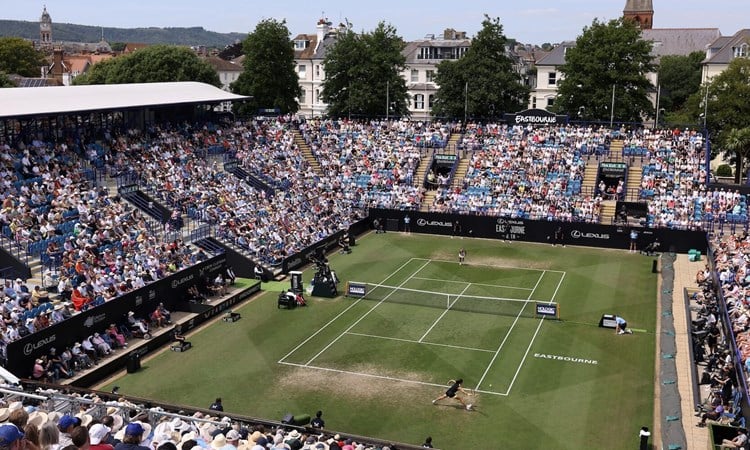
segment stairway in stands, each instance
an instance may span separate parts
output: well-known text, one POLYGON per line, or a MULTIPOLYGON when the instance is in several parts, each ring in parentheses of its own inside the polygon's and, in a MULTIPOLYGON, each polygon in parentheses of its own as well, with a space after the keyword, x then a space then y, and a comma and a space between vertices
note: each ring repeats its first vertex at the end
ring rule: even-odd
POLYGON ((461 187, 468 171, 469 165, 469 158, 465 157, 458 160, 458 165, 454 174, 452 182, 452 187, 461 187))
POLYGON ((297 145, 306 161, 309 163, 313 170, 316 174, 322 176, 323 174, 322 168, 320 164, 313 154, 310 146, 305 140, 301 134, 298 130, 294 130, 293 133, 294 139, 294 143, 297 145))
POLYGON ((446 149, 449 152, 453 152, 457 154, 458 154, 457 147, 462 137, 462 133, 452 133, 447 144, 446 149))
POLYGON ((610 225, 614 223, 613 219, 615 215, 616 209, 616 200, 603 200, 602 203, 600 215, 600 223, 604 225, 610 225))
POLYGON ((628 170, 626 188, 626 201, 639 201, 639 193, 643 170, 643 166, 629 165, 628 170))
POLYGON ((581 184, 581 193, 584 195, 593 195, 596 190, 596 183, 598 172, 599 161, 595 158, 591 157, 587 162, 585 170, 584 177, 581 184))
POLYGON ((607 159, 609 161, 623 161, 623 150, 624 144, 623 140, 619 139, 613 139, 610 143, 609 155, 607 159))

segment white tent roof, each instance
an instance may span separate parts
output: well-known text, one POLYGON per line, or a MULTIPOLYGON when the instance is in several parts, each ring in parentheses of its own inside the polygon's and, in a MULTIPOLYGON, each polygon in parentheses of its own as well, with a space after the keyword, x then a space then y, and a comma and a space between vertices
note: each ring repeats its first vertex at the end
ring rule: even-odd
POLYGON ((121 109, 181 104, 213 103, 246 99, 250 97, 230 93, 208 84, 196 82, 167 82, 157 83, 94 85, 27 88, 10 88, 0 89, 0 118, 8 118, 26 116, 63 114, 87 111, 121 109))

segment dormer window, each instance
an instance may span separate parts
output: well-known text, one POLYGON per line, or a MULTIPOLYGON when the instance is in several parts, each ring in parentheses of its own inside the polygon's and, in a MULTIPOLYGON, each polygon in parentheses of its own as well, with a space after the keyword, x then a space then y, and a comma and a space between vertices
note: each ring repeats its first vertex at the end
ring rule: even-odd
POLYGON ((295 40, 294 43, 294 49, 297 50, 303 50, 307 48, 309 44, 309 41, 305 40, 295 40))
POLYGON ((743 57, 748 57, 748 53, 749 47, 748 43, 742 43, 742 44, 738 46, 733 48, 734 57, 736 58, 743 57))

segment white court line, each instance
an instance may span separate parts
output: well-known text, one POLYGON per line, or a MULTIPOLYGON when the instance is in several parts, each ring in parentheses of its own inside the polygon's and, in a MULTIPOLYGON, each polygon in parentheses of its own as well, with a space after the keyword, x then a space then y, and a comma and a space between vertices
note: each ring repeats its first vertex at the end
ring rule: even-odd
POLYGON ((494 350, 476 348, 445 344, 419 341, 407 339, 384 336, 375 335, 353 332, 346 333, 350 335, 358 336, 388 340, 401 341, 399 342, 416 343, 426 345, 430 345, 465 350, 476 351, 481 352, 494 353, 494 350))
MULTIPOLYGON (((389 297, 396 291, 392 291, 359 318, 359 319, 352 324, 337 337, 307 362, 306 365, 308 365, 338 341, 339 339, 353 328, 366 317, 389 297)), ((408 281, 430 263, 428 259, 422 266, 409 277, 401 283, 400 287, 407 283, 408 281)))
MULTIPOLYGON (((498 268, 512 269, 533 271, 542 272, 547 272, 564 273, 564 271, 548 269, 540 269, 511 266, 484 264, 468 263, 464 262, 464 265, 498 268)), ((428 261, 444 263, 459 264, 459 262, 455 261, 421 258, 411 258, 417 260, 428 260, 428 261)))
POLYGON ((467 289, 471 286, 471 283, 468 283, 461 293, 457 296, 453 303, 448 304, 448 306, 441 314, 426 331, 419 340, 420 344, 425 338, 440 321, 448 312, 455 303, 457 302, 461 295, 465 293, 467 289))
MULTIPOLYGON (((439 387, 445 389, 446 385, 442 384, 403 379, 395 377, 359 372, 336 369, 318 366, 314 366, 307 364, 301 364, 286 362, 280 362, 280 364, 302 368, 319 370, 342 374, 353 375, 380 379, 392 381, 396 381, 420 385, 426 386, 439 387)), ((481 390, 475 390, 480 393, 501 396, 507 396, 507 394, 503 393, 481 390)))
MULTIPOLYGON (((532 290, 532 288, 519 287, 513 286, 502 285, 498 285, 479 283, 471 283, 472 285, 488 287, 499 288, 504 288, 520 290, 532 290)), ((413 277, 413 279, 417 280, 434 281, 438 281, 448 283, 458 283, 465 284, 467 281, 449 280, 439 279, 420 277, 413 277)))
MULTIPOLYGON (((479 388, 486 377, 488 373, 508 339, 526 306, 525 304, 524 307, 519 312, 510 328, 507 333, 505 337, 496 351, 493 357, 486 368, 478 383, 477 384, 475 389, 479 389, 479 388)), ((530 300, 534 292, 538 286, 546 272, 547 271, 543 271, 536 283, 533 290, 529 294, 527 301, 527 305, 530 300)))
MULTIPOLYGON (((333 318, 313 334, 306 339, 294 348, 277 362, 281 363, 288 357, 295 352, 330 325, 334 322, 340 317, 360 302, 362 299, 358 299, 343 311, 333 318)), ((387 280, 393 276, 410 263, 414 259, 412 258, 403 264, 392 273, 386 277, 383 281, 387 280)))
MULTIPOLYGON (((519 365, 507 389, 506 394, 509 394, 513 386, 520 371, 523 366, 538 333, 541 327, 545 317, 542 317, 533 336, 519 365)), ((565 276, 565 271, 563 274, 550 300, 551 302, 554 301, 558 291, 562 283, 565 276)))

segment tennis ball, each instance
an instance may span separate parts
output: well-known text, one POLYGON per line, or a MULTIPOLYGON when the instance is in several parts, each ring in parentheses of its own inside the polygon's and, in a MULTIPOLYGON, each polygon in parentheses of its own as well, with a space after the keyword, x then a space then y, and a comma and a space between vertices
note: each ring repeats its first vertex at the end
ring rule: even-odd
POLYGON ((492 387, 492 384, 489 384, 489 387, 492 387))

